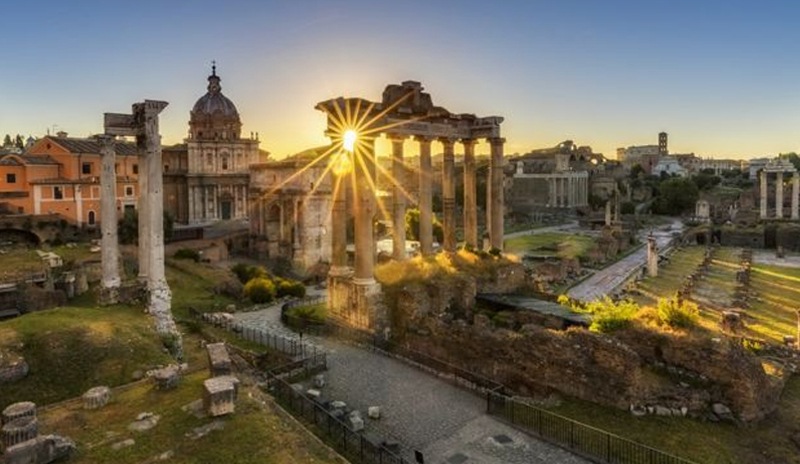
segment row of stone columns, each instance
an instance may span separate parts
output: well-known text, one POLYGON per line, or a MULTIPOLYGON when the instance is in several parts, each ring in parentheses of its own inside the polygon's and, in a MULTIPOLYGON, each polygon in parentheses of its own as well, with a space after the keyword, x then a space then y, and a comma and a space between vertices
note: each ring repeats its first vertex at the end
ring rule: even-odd
MULTIPOLYGON (((354 194, 355 247, 356 251, 354 277, 357 283, 373 282, 374 255, 372 251, 374 247, 372 220, 375 213, 374 174, 370 168, 375 165, 374 140, 362 140, 360 154, 354 154, 354 172, 356 180, 354 194)), ((419 217, 420 253, 427 256, 433 254, 433 235, 431 142, 435 139, 427 137, 416 137, 420 151, 419 190, 419 217)), ((503 138, 489 139, 491 145, 490 184, 487 205, 490 246, 502 250, 503 226, 503 138)), ((405 173, 403 147, 404 137, 390 134, 392 145, 392 174, 397 183, 393 189, 392 213, 393 231, 393 255, 396 260, 406 259, 405 223, 406 205, 406 194, 400 185, 405 173)), ((440 139, 444 146, 442 177, 444 242, 442 247, 447 251, 456 251, 454 139, 440 139)), ((332 221, 332 273, 341 275, 347 268, 346 239, 346 176, 341 174, 333 176, 334 190, 332 221)), ((463 142, 465 151, 464 170, 464 216, 465 244, 478 248, 476 177, 474 148, 475 140, 465 138, 463 142)))
MULTIPOLYGON (((769 172, 763 169, 760 174, 760 218, 765 220, 768 216, 768 188, 769 172)), ((792 188, 791 209, 790 216, 792 220, 800 219, 800 177, 796 171, 792 176, 792 188)), ((783 188, 784 179, 783 172, 777 170, 776 174, 775 197, 775 217, 779 219, 783 218, 784 193, 783 188)))
POLYGON ((577 176, 569 173, 563 176, 556 174, 548 179, 549 195, 549 205, 552 207, 558 207, 569 208, 579 206, 585 206, 588 195, 588 176, 577 176))

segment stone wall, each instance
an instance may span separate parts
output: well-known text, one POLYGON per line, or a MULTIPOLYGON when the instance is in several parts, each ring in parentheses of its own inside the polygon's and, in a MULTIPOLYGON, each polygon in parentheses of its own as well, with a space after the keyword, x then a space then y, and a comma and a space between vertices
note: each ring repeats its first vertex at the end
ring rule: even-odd
POLYGON ((764 248, 765 243, 764 230, 760 228, 747 229, 723 227, 721 230, 720 243, 724 246, 754 248, 764 248))
POLYGON ((772 377, 766 374, 758 359, 731 339, 724 338, 714 341, 705 336, 667 334, 643 328, 627 329, 610 336, 575 328, 564 331, 551 330, 527 323, 518 332, 494 327, 484 315, 475 316, 473 324, 445 315, 426 314, 410 302, 398 306, 397 318, 405 320, 405 331, 398 335, 414 349, 451 362, 503 383, 522 395, 545 395, 555 391, 577 398, 623 409, 654 407, 678 411, 694 416, 710 415, 713 404, 721 403, 728 406, 739 419, 746 422, 759 420, 775 409, 784 381, 783 377, 772 377))

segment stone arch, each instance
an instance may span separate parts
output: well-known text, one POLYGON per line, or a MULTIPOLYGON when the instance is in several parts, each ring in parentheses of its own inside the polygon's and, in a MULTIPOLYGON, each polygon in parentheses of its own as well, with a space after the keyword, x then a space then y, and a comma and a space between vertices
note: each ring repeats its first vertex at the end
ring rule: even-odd
POLYGON ((95 211, 91 210, 87 212, 87 224, 90 226, 96 226, 96 215, 95 211))
POLYGON ((42 237, 33 231, 15 228, 0 228, 0 242, 6 242, 10 241, 16 243, 22 243, 37 246, 43 242, 42 237))

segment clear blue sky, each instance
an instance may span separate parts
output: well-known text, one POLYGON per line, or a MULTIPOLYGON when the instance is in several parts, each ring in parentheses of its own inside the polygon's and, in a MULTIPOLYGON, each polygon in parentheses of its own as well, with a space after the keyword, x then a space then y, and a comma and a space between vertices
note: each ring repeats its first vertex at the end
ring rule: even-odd
POLYGON ((337 0, 249 1, 155 0, 134 1, 25 1, 2 5, 0 39, 3 66, 0 75, 0 133, 44 134, 48 127, 82 136, 102 131, 102 112, 126 112, 132 102, 148 98, 171 102, 161 119, 164 143, 180 142, 186 134, 190 107, 204 93, 211 60, 216 59, 224 93, 237 104, 246 132, 259 131, 263 146, 278 158, 324 142, 324 117, 312 107, 319 101, 341 95, 379 99, 385 84, 420 80, 437 104, 452 111, 505 116, 506 153, 521 152, 570 139, 613 157, 616 146, 655 143, 658 131, 669 132, 671 152, 693 152, 703 156, 750 157, 800 149, 800 1, 635 0, 423 1, 337 0))

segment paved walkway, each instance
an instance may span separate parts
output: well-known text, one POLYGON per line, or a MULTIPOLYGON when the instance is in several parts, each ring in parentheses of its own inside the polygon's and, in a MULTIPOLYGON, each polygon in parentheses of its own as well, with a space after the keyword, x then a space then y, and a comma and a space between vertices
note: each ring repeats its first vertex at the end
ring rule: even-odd
MULTIPOLYGON (((463 464, 484 463, 488 464, 547 463, 583 464, 589 462, 552 445, 535 439, 486 414, 484 399, 401 362, 367 350, 351 346, 329 338, 304 336, 304 340, 327 349, 329 370, 326 374, 326 386, 321 390, 327 399, 344 401, 352 408, 360 410, 365 417, 367 434, 392 439, 403 444, 402 455, 410 462, 415 462, 413 451, 418 450, 423 453, 426 463, 463 464), (366 411, 369 406, 380 406, 383 417, 377 421, 366 419, 366 411)), ((292 336, 297 336, 282 325, 279 319, 280 307, 276 305, 260 311, 236 314, 235 318, 246 325, 292 336)))
MULTIPOLYGON (((646 245, 637 250, 624 258, 609 266, 596 272, 590 277, 568 290, 567 294, 572 298, 583 301, 592 301, 614 293, 623 285, 634 272, 646 263, 647 251, 646 245)), ((680 220, 674 220, 671 225, 652 231, 659 249, 666 247, 673 238, 673 234, 682 231, 683 227, 680 220)), ((640 240, 645 241, 650 231, 643 231, 640 235, 640 240)))

